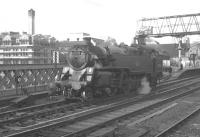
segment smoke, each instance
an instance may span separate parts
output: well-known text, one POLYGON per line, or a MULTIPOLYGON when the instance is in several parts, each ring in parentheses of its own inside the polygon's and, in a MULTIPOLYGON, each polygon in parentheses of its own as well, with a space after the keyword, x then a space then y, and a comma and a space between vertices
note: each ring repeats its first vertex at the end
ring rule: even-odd
POLYGON ((138 89, 138 93, 141 94, 149 94, 151 91, 150 83, 149 82, 145 76, 143 79, 142 77, 141 83, 141 87, 138 89))

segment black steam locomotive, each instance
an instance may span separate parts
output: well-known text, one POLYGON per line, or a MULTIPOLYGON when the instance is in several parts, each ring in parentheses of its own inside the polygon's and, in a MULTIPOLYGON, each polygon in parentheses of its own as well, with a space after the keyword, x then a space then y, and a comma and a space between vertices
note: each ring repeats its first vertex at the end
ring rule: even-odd
POLYGON ((64 51, 65 56, 67 61, 66 67, 63 68, 62 76, 60 81, 57 81, 50 86, 51 91, 64 91, 68 97, 79 97, 87 99, 91 99, 96 97, 107 96, 113 96, 117 94, 129 94, 131 91, 137 94, 137 90, 141 85, 141 80, 145 77, 150 84, 152 88, 156 86, 157 82, 162 76, 162 63, 163 59, 168 58, 164 55, 161 55, 158 51, 145 45, 127 46, 108 45, 106 46, 101 44, 99 45, 95 45, 91 42, 91 38, 87 37, 89 38, 85 38, 85 42, 81 42, 72 46, 66 51, 64 51))

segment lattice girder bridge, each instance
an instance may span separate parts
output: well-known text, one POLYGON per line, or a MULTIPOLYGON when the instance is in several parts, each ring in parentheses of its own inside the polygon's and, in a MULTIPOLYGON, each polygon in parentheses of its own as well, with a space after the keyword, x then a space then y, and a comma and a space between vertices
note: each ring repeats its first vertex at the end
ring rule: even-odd
POLYGON ((49 85, 47 84, 56 80, 60 80, 60 77, 62 73, 62 69, 64 65, 51 65, 43 64, 45 65, 40 64, 36 65, 29 64, 24 65, 20 64, 21 65, 0 65, 0 93, 3 94, 7 94, 5 95, 12 94, 10 95, 16 94, 21 92, 21 90, 25 89, 29 92, 41 91, 48 90, 47 85, 49 85))
POLYGON ((137 26, 138 30, 136 32, 136 36, 138 37, 140 36, 145 37, 143 36, 158 37, 170 36, 177 37, 183 37, 187 35, 195 35, 200 34, 200 13, 196 13, 198 14, 191 14, 181 15, 169 16, 154 18, 144 18, 138 21, 137 26))

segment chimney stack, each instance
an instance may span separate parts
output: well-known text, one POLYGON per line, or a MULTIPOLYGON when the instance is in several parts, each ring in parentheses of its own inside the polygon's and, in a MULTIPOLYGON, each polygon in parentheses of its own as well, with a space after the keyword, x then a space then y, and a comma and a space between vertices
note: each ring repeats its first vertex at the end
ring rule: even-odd
POLYGON ((35 11, 33 9, 29 9, 31 10, 28 10, 28 14, 29 24, 29 34, 34 35, 35 33, 35 11))

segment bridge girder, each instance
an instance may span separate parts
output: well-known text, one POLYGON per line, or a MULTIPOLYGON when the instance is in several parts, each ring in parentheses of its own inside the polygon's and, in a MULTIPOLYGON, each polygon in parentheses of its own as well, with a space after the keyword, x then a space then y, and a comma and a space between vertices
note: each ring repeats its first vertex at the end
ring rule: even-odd
POLYGON ((45 91, 48 90, 48 84, 55 81, 60 79, 62 73, 62 69, 64 65, 56 65, 56 66, 52 64, 53 65, 41 64, 22 64, 18 65, 0 65, 0 92, 1 94, 10 95, 14 95, 21 92, 24 88, 25 89, 29 92, 41 91, 45 91))
POLYGON ((138 21, 138 29, 136 32, 136 37, 144 36, 157 37, 171 36, 174 37, 183 37, 187 35, 196 35, 200 34, 200 13, 198 13, 196 14, 177 15, 173 16, 167 16, 155 18, 144 18, 138 21))

